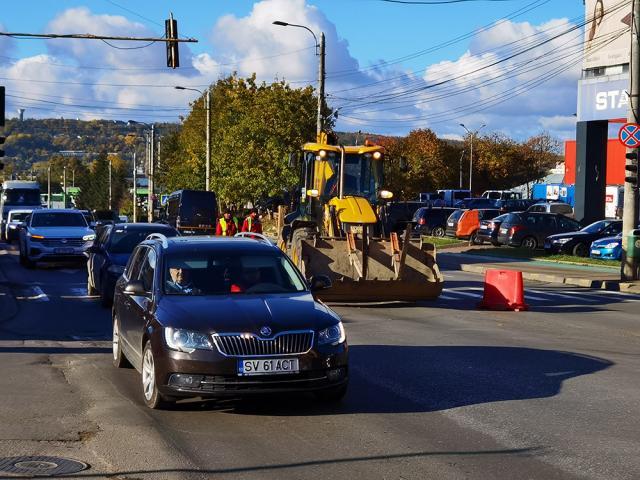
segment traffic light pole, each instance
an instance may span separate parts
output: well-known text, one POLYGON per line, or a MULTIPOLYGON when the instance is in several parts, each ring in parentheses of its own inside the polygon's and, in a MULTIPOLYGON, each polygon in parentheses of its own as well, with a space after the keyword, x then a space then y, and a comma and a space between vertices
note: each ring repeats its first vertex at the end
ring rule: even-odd
MULTIPOLYGON (((638 279, 638 257, 626 255, 633 246, 628 244, 629 236, 636 227, 638 219, 637 203, 638 189, 638 148, 634 149, 627 149, 627 156, 625 168, 623 223, 623 235, 622 239, 623 255, 621 269, 621 279, 629 281, 638 279)), ((639 43, 640 17, 640 0, 633 0, 632 9, 630 75, 630 97, 628 119, 628 123, 637 123, 640 118, 640 47, 639 43)))

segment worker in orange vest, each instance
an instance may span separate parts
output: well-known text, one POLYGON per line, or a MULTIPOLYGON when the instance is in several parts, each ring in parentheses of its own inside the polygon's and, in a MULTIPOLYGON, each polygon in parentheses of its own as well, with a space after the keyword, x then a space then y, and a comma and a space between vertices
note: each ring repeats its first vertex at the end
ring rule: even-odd
POLYGON ((257 209, 253 208, 250 213, 245 219, 242 226, 241 231, 243 232, 262 233, 262 225, 258 216, 257 209))
POLYGON ((230 210, 225 210, 223 216, 218 220, 216 228, 216 236, 228 236, 233 237, 238 231, 238 223, 237 218, 233 217, 230 210))

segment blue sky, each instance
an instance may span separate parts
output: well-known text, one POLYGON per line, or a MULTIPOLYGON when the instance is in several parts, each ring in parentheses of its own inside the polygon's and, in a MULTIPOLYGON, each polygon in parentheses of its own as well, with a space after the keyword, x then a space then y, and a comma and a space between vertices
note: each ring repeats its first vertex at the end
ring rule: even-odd
MULTIPOLYGON (((383 82, 401 90, 402 85, 389 80, 407 74, 416 75, 415 82, 426 81, 444 69, 465 72, 464 65, 478 61, 489 51, 537 31, 544 31, 552 20, 575 21, 584 15, 583 0, 517 0, 501 2, 480 1, 445 5, 410 5, 368 0, 266 0, 259 2, 240 0, 178 1, 158 0, 119 0, 69 1, 31 0, 5 5, 0 24, 5 31, 54 33, 51 29, 73 28, 76 33, 92 32, 108 15, 122 17, 123 25, 108 27, 125 36, 129 30, 126 24, 140 24, 137 33, 161 33, 163 21, 170 10, 178 20, 181 34, 198 38, 200 43, 188 46, 193 56, 181 51, 187 67, 193 59, 197 75, 187 69, 177 72, 162 72, 163 81, 184 83, 205 84, 233 68, 247 75, 253 68, 264 80, 277 76, 302 83, 315 77, 315 60, 312 50, 295 53, 281 59, 254 61, 274 53, 291 52, 313 44, 306 32, 272 26, 268 20, 305 21, 315 30, 327 31, 328 91, 341 92, 331 101, 338 107, 359 104, 355 99, 378 94, 372 83, 383 82), (397 59, 491 24, 528 5, 535 7, 511 20, 509 27, 468 38, 413 59, 407 59, 378 70, 366 70, 369 65, 397 59), (335 72, 366 69, 347 78, 335 72), (86 7, 83 15, 64 15, 79 7, 86 7), (224 69, 218 64, 239 63, 224 69)), ((3 50, 5 75, 15 79, 6 85, 22 92, 37 90, 30 98, 49 99, 68 96, 62 103, 77 104, 77 99, 93 98, 112 105, 177 105, 193 99, 178 91, 159 96, 134 91, 111 91, 107 87, 75 86, 64 89, 64 82, 106 83, 105 78, 115 82, 116 72, 135 57, 132 52, 126 60, 120 51, 70 47, 68 41, 16 40, 3 50), (22 66, 14 59, 33 59, 38 55, 47 55, 42 62, 78 65, 113 65, 114 72, 99 74, 56 67, 37 73, 34 65, 22 66), (41 79, 53 74, 60 83, 46 86, 18 82, 19 77, 32 79, 24 71, 41 79), (73 95, 63 91, 74 89, 73 95)), ((436 102, 418 99, 412 113, 394 108, 399 120, 388 121, 388 113, 365 110, 365 117, 355 115, 356 107, 351 108, 351 116, 369 120, 361 125, 341 119, 339 127, 346 130, 377 130, 386 133, 403 133, 413 128, 429 126, 442 135, 456 136, 458 120, 485 122, 493 130, 520 137, 546 129, 562 136, 571 135, 575 100, 549 103, 548 108, 540 108, 539 102, 528 98, 523 102, 516 99, 502 104, 495 113, 465 116, 433 124, 419 120, 426 109, 435 112, 436 102), (513 123, 513 115, 524 103, 532 107, 522 114, 522 122, 513 123)), ((574 68, 552 86, 565 97, 580 70, 574 68)), ((142 51, 131 51, 140 57, 132 63, 162 65, 164 59, 142 51)), ((29 111, 36 116, 52 116, 36 100, 14 99, 11 105, 17 102, 40 107, 29 111)), ((541 98, 550 98, 544 85, 539 87, 541 98)), ((537 88, 527 92, 527 97, 536 94, 537 88)), ((475 101, 469 96, 466 106, 475 101)), ((153 81, 159 81, 159 75, 153 75, 153 81)), ((447 118, 429 115, 424 118, 447 118)), ((144 83, 141 75, 135 80, 144 83)))

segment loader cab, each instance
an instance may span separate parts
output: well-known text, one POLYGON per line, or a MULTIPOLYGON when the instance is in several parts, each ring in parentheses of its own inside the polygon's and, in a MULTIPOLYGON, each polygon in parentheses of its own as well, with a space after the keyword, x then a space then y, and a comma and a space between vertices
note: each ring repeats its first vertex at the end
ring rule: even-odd
POLYGON ((356 146, 344 147, 344 165, 342 161, 342 152, 339 146, 316 144, 306 144, 303 151, 302 172, 302 202, 309 201, 307 197, 318 198, 321 204, 334 197, 345 196, 356 196, 366 198, 373 206, 379 202, 379 197, 384 181, 383 163, 384 149, 378 146, 356 146), (340 172, 342 164, 345 172, 340 172))

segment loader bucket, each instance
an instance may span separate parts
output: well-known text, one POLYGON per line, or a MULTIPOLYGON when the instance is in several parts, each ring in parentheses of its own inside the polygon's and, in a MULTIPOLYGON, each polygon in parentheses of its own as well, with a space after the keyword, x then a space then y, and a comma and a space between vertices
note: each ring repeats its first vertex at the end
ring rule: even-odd
POLYGON ((313 239, 302 239, 294 246, 296 261, 307 278, 320 274, 327 275, 332 281, 332 288, 317 292, 317 297, 324 301, 337 302, 368 302, 413 301, 436 299, 441 293, 443 286, 443 277, 436 263, 435 254, 435 246, 431 244, 416 244, 409 242, 402 246, 402 255, 398 255, 398 250, 394 248, 390 240, 371 239, 368 244, 366 276, 362 276, 362 243, 358 245, 355 251, 349 250, 346 239, 317 237, 313 239))

